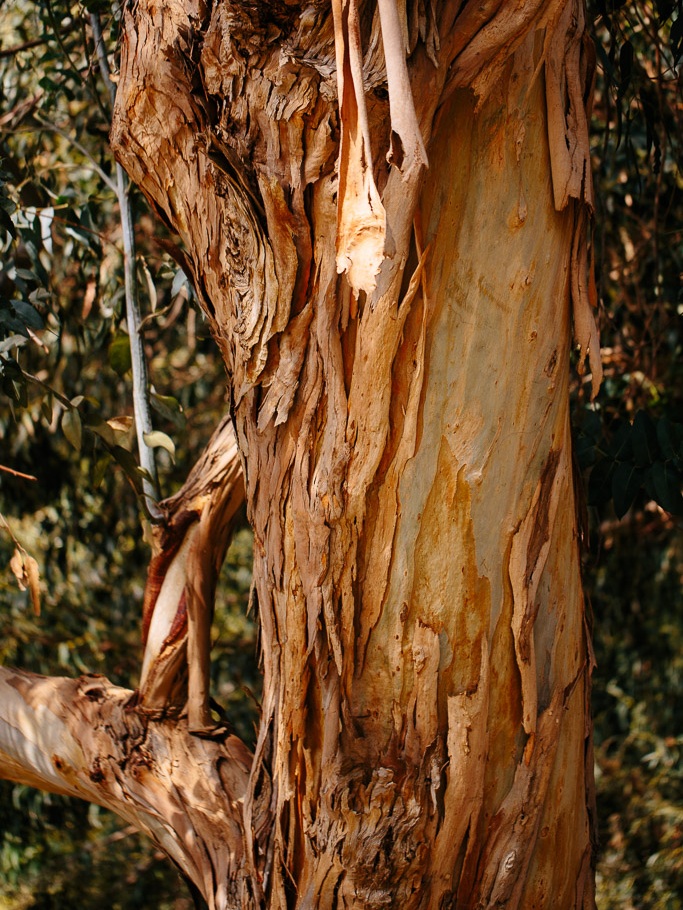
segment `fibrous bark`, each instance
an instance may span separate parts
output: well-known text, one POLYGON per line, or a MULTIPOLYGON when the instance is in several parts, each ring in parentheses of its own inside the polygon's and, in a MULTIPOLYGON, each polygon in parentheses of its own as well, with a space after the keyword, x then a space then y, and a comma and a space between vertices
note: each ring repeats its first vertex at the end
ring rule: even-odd
POLYGON ((205 451, 192 470, 185 484, 177 494, 160 504, 160 519, 155 526, 155 553, 150 563, 143 607, 142 634, 144 650, 140 683, 136 698, 137 709, 149 716, 166 717, 187 707, 189 730, 196 733, 209 733, 214 726, 209 708, 210 634, 216 585, 232 531, 244 499, 242 471, 231 421, 226 417, 214 433, 205 451))
POLYGON ((132 694, 95 675, 73 679, 44 677, 0 667, 0 765, 3 777, 52 792, 79 797, 111 809, 149 836, 210 899, 213 907, 239 906, 244 900, 245 876, 238 808, 246 793, 251 756, 240 740, 232 735, 217 743, 189 735, 185 720, 153 722, 129 708, 132 694), (202 780, 202 799, 197 799, 196 780, 202 780))
MULTIPOLYGON (((592 907, 589 686, 590 660, 581 593, 568 418, 568 371, 572 315, 582 363, 589 356, 594 390, 599 382, 599 355, 588 269, 592 196, 586 126, 593 66, 579 0, 443 3, 336 0, 331 4, 141 1, 126 11, 113 142, 127 170, 183 241, 190 271, 226 363, 248 512, 255 536, 254 581, 261 625, 264 690, 260 731, 242 807, 234 814, 243 836, 244 906, 315 908, 592 907)), ((233 905, 201 884, 212 908, 233 905)), ((186 579, 183 543, 171 560, 186 579)))

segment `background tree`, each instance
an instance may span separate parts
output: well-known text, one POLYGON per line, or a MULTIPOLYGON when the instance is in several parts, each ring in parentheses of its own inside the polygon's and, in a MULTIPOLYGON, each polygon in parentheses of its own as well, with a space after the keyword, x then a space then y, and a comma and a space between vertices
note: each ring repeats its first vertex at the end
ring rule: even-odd
MULTIPOLYGON (((212 160, 215 166, 217 162, 213 159, 218 157, 218 164, 220 165, 219 170, 222 174, 226 174, 226 168, 225 159, 219 156, 224 154, 224 150, 221 151, 220 154, 214 150, 212 160)), ((482 291, 481 286, 479 289, 482 294, 484 299, 486 299, 486 291, 491 289, 484 286, 482 291)), ((227 168, 227 173, 229 177, 235 175, 227 168)), ((276 270, 277 273, 277 267, 276 270)))

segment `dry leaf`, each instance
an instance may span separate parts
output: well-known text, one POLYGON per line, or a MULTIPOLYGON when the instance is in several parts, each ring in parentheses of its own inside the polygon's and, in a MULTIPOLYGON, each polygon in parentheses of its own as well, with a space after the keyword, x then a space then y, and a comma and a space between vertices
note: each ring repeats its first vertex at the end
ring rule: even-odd
POLYGON ((25 590, 26 586, 24 583, 25 574, 24 569, 24 563, 21 551, 16 547, 9 564, 11 570, 15 576, 21 591, 25 590))
POLYGON ((109 426, 116 432, 128 432, 131 428, 133 424, 133 416, 122 416, 114 417, 106 421, 109 426))
POLYGON ((30 592, 34 614, 40 616, 40 576, 37 561, 17 545, 9 564, 21 591, 28 589, 30 592))
POLYGON ((93 276, 87 280, 86 288, 83 300, 81 317, 84 321, 89 315, 96 297, 97 285, 97 281, 93 276))

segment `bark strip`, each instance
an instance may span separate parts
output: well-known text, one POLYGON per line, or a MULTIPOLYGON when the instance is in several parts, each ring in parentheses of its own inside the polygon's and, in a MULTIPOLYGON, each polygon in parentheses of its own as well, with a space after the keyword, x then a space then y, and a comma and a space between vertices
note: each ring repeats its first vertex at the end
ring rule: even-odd
POLYGON ((138 697, 139 708, 154 717, 177 713, 187 705, 190 731, 209 733, 214 727, 209 707, 210 635, 216 584, 234 525, 244 501, 242 470, 231 420, 226 416, 219 426, 180 491, 160 504, 162 520, 155 529, 155 554, 150 564, 143 608, 143 642, 145 646, 138 697))

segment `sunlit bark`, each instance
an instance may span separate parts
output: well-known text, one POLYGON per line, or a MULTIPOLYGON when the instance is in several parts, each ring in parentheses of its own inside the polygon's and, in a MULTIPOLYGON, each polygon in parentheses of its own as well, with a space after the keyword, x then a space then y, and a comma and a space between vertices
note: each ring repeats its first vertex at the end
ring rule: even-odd
MULTIPOLYGON (((198 293, 226 362, 248 512, 255 536, 254 580, 261 626, 264 694, 258 742, 238 820, 243 834, 243 907, 573 908, 593 906, 589 694, 591 661, 581 592, 568 418, 568 380, 572 327, 597 389, 600 370, 588 260, 592 195, 586 122, 591 93, 592 57, 579 1, 424 3, 245 4, 141 1, 126 12, 113 142, 129 173, 181 237, 198 293)), ((169 596, 156 609, 173 624, 201 518, 161 550, 169 596)), ((222 556, 231 498, 221 480, 208 500, 217 519, 207 564, 222 556)), ((234 906, 209 880, 197 849, 198 882, 213 907, 234 906)), ((170 673, 158 690, 161 712, 182 700, 170 673)), ((149 674, 162 653, 148 645, 141 706, 150 709, 149 674)), ((199 729, 210 728, 201 681, 194 686, 199 729)), ((190 661, 191 669, 207 657, 205 644, 190 661)), ((197 775, 196 794, 212 786, 197 775)))
POLYGON ((210 733, 214 726, 209 708, 210 636, 217 579, 238 513, 244 502, 242 471, 231 421, 226 418, 221 423, 180 491, 160 504, 160 519, 154 527, 155 551, 149 569, 144 601, 142 630, 144 650, 139 688, 136 698, 137 709, 148 716, 167 717, 187 708, 189 729, 193 732, 210 733))
POLYGON ((251 754, 235 736, 226 737, 220 743, 189 736, 186 721, 152 722, 129 708, 132 692, 114 686, 102 677, 93 675, 76 679, 48 678, 0 667, 0 767, 3 777, 53 792, 80 797, 111 809, 149 836, 209 898, 212 907, 240 906, 246 888, 241 830, 241 805, 246 792, 251 754), (197 780, 202 780, 202 798, 197 800, 197 780))

